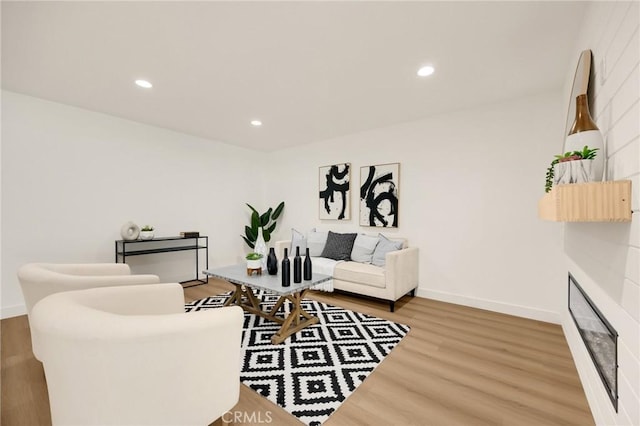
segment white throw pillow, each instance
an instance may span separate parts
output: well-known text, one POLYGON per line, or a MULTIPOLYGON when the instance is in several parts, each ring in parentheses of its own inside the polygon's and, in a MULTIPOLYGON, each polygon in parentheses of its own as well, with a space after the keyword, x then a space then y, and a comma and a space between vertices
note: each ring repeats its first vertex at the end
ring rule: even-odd
POLYGON ((319 232, 314 229, 307 234, 307 243, 306 247, 309 247, 310 256, 315 257, 320 257, 324 249, 328 236, 328 232, 319 232))
POLYGON ((292 233, 291 246, 289 251, 288 256, 291 257, 295 256, 296 252, 296 247, 300 247, 300 256, 304 256, 307 246, 307 240, 304 235, 300 232, 293 228, 292 229, 292 233))
POLYGON ((379 234, 379 241, 375 249, 372 259, 372 264, 376 266, 384 267, 385 265, 386 255, 388 252, 395 251, 402 249, 403 245, 402 241, 393 241, 389 239, 382 234, 379 234))
POLYGON ((351 260, 353 261, 370 264, 372 261, 373 254, 376 247, 380 239, 376 236, 371 236, 363 234, 358 234, 355 240, 353 248, 351 255, 351 260))

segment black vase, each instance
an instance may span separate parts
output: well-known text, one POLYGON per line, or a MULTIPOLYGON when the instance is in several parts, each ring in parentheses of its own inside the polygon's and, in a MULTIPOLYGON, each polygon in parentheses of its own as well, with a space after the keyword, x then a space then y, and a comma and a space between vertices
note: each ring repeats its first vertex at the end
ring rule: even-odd
POLYGON ((276 275, 278 271, 278 263, 274 248, 270 248, 269 253, 267 259, 267 270, 269 275, 276 275))
POLYGON ((306 248, 306 253, 303 266, 303 272, 304 280, 308 281, 312 279, 312 265, 311 258, 309 254, 309 248, 306 248))
POLYGON ((290 286, 290 262, 288 256, 288 250, 286 247, 284 250, 284 257, 282 261, 281 268, 282 269, 281 273, 282 287, 286 287, 290 286))
POLYGON ((294 267, 294 283, 298 283, 302 282, 302 260, 300 256, 299 250, 299 246, 297 246, 296 249, 296 255, 295 255, 293 263, 294 267))

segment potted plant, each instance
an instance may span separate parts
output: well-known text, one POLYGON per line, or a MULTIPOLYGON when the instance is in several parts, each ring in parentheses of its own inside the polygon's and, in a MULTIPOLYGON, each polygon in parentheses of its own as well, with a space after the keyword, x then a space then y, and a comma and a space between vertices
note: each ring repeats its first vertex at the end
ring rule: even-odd
POLYGON ((247 203, 247 206, 252 210, 250 226, 245 226, 245 235, 241 236, 248 246, 252 249, 254 249, 257 241, 262 238, 265 242, 269 242, 272 234, 275 230, 276 226, 276 222, 284 209, 285 203, 281 202, 275 209, 269 208, 265 213, 261 214, 254 208, 247 203))
POLYGON ((585 145, 582 151, 570 151, 560 155, 556 155, 548 168, 546 173, 545 192, 549 192, 554 184, 582 183, 594 180, 593 165, 593 160, 597 155, 596 151, 600 148, 590 148, 585 145))
POLYGON ((145 225, 145 226, 141 228, 140 232, 140 236, 139 236, 141 240, 150 240, 154 238, 154 227, 150 225, 145 225))
POLYGON ((247 266, 247 270, 251 270, 262 269, 262 258, 264 257, 262 254, 254 252, 250 252, 250 253, 246 255, 247 266))

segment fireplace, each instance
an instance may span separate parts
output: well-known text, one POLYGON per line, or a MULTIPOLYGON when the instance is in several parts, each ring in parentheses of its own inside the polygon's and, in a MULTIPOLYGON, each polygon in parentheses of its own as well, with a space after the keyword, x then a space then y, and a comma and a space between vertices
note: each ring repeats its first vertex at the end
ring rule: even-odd
POLYGON ((605 388, 616 411, 618 410, 618 393, 617 372, 618 368, 617 357, 617 340, 618 334, 579 285, 573 276, 569 272, 568 279, 568 308, 605 388))

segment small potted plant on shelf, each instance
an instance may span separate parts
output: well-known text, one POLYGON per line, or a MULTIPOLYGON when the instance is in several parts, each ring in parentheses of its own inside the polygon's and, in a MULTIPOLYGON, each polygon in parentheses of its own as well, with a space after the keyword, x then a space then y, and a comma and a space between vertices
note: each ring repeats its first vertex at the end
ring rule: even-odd
POLYGON ((145 226, 141 228, 140 232, 140 236, 139 236, 141 240, 150 240, 154 238, 154 227, 149 225, 145 225, 145 226))
POLYGON ((598 148, 589 148, 585 145, 582 151, 570 151, 560 155, 556 155, 548 168, 546 173, 545 192, 549 192, 553 185, 559 184, 580 183, 588 182, 594 180, 592 163, 597 154, 598 148))

